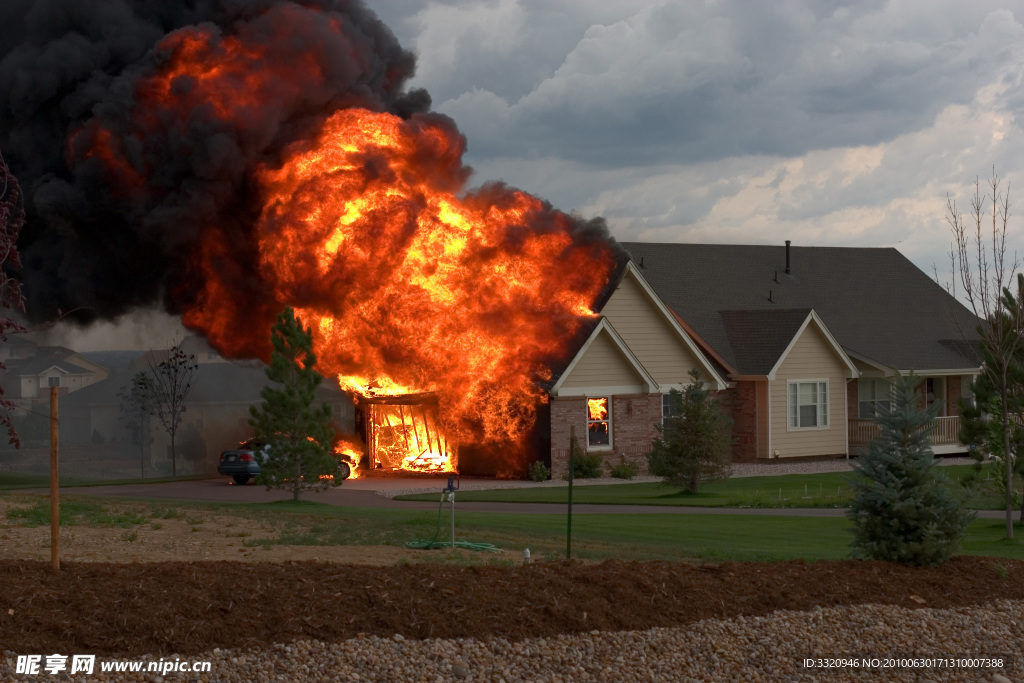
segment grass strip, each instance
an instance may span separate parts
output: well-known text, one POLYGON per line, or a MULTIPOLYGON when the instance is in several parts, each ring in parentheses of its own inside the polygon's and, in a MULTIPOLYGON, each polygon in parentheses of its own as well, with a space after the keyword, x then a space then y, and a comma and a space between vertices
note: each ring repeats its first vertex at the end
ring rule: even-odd
MULTIPOLYGON (((852 472, 830 472, 824 473, 733 478, 716 482, 702 484, 697 494, 691 494, 683 489, 654 482, 574 486, 574 503, 587 504, 710 507, 789 508, 847 508, 852 498, 851 479, 857 475, 852 472)), ((459 491, 458 500, 464 502, 541 503, 567 504, 567 485, 558 486, 470 491, 459 491)), ((1004 504, 991 484, 982 478, 975 486, 966 489, 968 506, 974 509, 1002 509, 1004 504)), ((940 470, 958 487, 971 478, 973 467, 969 465, 944 467, 940 470)), ((436 500, 436 493, 398 496, 397 500, 421 501, 436 500)))

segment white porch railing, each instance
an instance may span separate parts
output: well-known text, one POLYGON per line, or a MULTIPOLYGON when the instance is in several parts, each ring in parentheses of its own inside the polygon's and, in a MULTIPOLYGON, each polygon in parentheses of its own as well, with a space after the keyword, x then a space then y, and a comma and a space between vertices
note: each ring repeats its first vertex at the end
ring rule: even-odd
MULTIPOLYGON (((960 416, 936 417, 937 426, 930 434, 930 444, 935 445, 959 444, 960 416)), ((879 432, 878 426, 873 420, 855 418, 849 420, 849 441, 851 445, 858 445, 865 444, 877 436, 879 432)))

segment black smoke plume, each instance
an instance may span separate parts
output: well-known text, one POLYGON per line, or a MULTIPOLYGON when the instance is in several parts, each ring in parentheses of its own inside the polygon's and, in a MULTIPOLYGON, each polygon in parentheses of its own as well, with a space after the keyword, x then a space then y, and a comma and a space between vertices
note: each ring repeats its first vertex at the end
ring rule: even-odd
MULTIPOLYGON (((99 319, 114 319, 137 308, 159 306, 174 314, 202 308, 205 279, 211 264, 244 310, 228 323, 236 328, 249 322, 260 342, 226 350, 232 355, 267 355, 265 330, 281 307, 259 276, 257 239, 253 232, 262 207, 253 178, 254 168, 275 166, 293 143, 311 138, 331 113, 348 106, 429 119, 456 132, 453 121, 429 111, 429 94, 404 88, 415 67, 414 56, 400 46, 390 30, 357 1, 334 0, 4 0, 0 9, 0 147, 25 191, 27 219, 19 241, 27 312, 32 322, 51 320, 59 314, 83 325, 99 319), (196 54, 201 68, 182 73, 173 70, 196 54), (216 91, 204 77, 219 72, 216 91)), ((576 244, 612 244, 602 220, 573 220, 576 244)), ((484 186, 480 197, 505 189, 484 186)))
MULTIPOLYGON (((28 315, 35 321, 52 319, 59 310, 81 323, 116 317, 134 308, 156 304, 176 313, 194 292, 196 274, 191 257, 199 232, 211 224, 229 236, 233 259, 223 267, 236 272, 238 287, 255 287, 251 227, 258 208, 249 183, 250 169, 261 163, 272 163, 284 146, 305 136, 338 107, 357 106, 409 116, 426 110, 431 102, 424 91, 407 92, 402 88, 414 70, 414 56, 401 48, 391 31, 360 3, 343 0, 303 0, 301 4, 274 0, 4 0, 0 9, 0 146, 27 194, 27 221, 20 240, 28 315), (140 105, 148 95, 141 86, 171 58, 166 37, 184 32, 201 32, 213 53, 234 35, 266 47, 269 58, 304 67, 264 86, 265 107, 248 109, 243 125, 229 125, 198 103, 179 120, 154 122, 139 129, 140 105), (100 135, 109 135, 121 156, 121 172, 113 183, 108 163, 90 150, 100 135), (290 19, 293 29, 282 31, 282 17, 290 19)), ((187 77, 178 79, 170 96, 187 103, 192 84, 187 77)), ((224 93, 226 100, 244 93, 224 93)))

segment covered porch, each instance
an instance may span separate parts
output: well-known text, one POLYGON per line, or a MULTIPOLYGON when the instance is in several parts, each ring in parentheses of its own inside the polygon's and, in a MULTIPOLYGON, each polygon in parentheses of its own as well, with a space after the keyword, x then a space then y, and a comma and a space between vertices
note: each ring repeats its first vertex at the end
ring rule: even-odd
MULTIPOLYGON (((960 442, 958 437, 960 430, 960 415, 936 417, 937 426, 928 437, 935 454, 942 455, 965 452, 969 449, 960 442)), ((849 446, 851 455, 861 454, 866 448, 868 443, 879 434, 879 427, 873 419, 851 418, 847 421, 849 425, 849 446)))

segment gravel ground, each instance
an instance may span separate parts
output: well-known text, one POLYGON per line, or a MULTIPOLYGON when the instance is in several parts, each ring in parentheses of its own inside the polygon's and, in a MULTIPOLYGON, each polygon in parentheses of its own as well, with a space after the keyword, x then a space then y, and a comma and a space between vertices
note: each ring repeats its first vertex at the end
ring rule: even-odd
MULTIPOLYGON (((357 638, 333 644, 316 641, 301 641, 264 650, 218 650, 181 659, 188 663, 211 661, 209 674, 106 674, 99 671, 99 663, 124 660, 99 659, 94 675, 70 678, 80 682, 115 681, 291 682, 296 681, 551 681, 908 681, 1020 681, 1024 675, 1024 601, 1000 601, 986 606, 943 610, 871 605, 839 608, 820 608, 805 612, 778 611, 767 616, 701 621, 684 628, 666 628, 627 632, 603 632, 520 641, 455 639, 357 638), (958 658, 1003 660, 1001 666, 981 666, 958 658), (812 668, 804 667, 805 659, 822 660, 840 658, 826 670, 824 661, 812 668)), ((0 665, 3 680, 40 680, 40 676, 13 675, 13 653, 5 653, 7 671, 0 665)), ((165 663, 177 659, 166 655, 165 663)))

